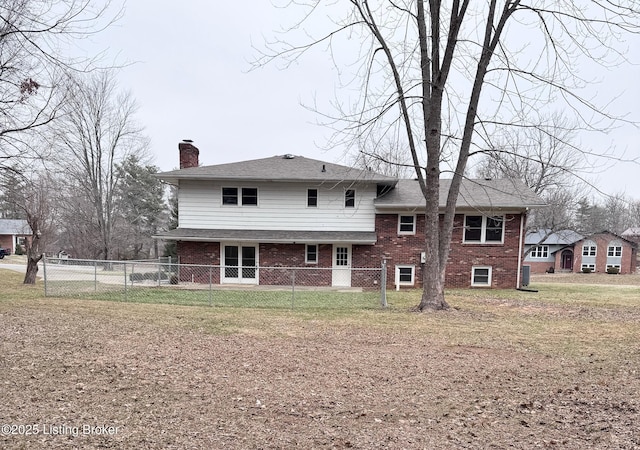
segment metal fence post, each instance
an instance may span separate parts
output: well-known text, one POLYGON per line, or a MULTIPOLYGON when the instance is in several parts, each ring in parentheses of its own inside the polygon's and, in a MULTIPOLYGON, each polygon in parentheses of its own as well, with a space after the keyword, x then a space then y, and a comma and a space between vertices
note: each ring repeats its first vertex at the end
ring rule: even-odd
POLYGON ((124 272, 124 300, 126 303, 127 299, 127 264, 125 263, 123 264, 124 272))
POLYGON ((97 292, 97 283, 98 285, 97 276, 97 262, 98 261, 94 260, 94 292, 97 292))
POLYGON ((296 274, 296 270, 294 269, 292 269, 292 290, 291 305, 291 309, 294 309, 295 293, 295 286, 296 274))
POLYGON ((212 279, 212 271, 213 267, 211 266, 209 266, 209 306, 212 306, 212 284, 213 286, 212 279))
POLYGON ((387 264, 386 259, 382 259, 381 276, 381 281, 380 285, 381 293, 381 305, 384 309, 388 306, 387 301, 386 289, 387 273, 387 264))
POLYGON ((47 277, 47 272, 46 255, 47 254, 43 253, 42 262, 43 260, 43 271, 44 283, 44 287, 45 297, 49 296, 48 295, 48 285, 47 287, 48 282, 47 277))

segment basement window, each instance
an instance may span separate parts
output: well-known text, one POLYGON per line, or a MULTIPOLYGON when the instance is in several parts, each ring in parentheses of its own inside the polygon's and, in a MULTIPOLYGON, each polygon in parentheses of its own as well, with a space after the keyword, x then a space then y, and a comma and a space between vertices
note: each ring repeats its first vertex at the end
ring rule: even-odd
POLYGON ((491 286, 492 270, 492 266, 477 266, 472 268, 472 275, 471 286, 486 286, 484 287, 491 286))

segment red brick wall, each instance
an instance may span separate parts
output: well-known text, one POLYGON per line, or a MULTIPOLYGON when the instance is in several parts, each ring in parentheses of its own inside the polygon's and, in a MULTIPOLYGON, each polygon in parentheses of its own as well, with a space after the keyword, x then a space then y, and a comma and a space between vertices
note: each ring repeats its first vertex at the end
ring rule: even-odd
MULTIPOLYGON (((177 241, 177 251, 179 263, 187 265, 191 264, 198 265, 220 265, 220 243, 216 242, 197 242, 177 241)), ((220 284, 220 270, 212 270, 210 274, 208 269, 200 267, 194 267, 180 266, 179 281, 184 282, 209 283, 210 277, 213 284, 220 284)))
POLYGON ((595 242, 597 247, 595 264, 597 273, 606 273, 608 246, 613 240, 622 244, 622 256, 620 273, 623 274, 635 273, 637 260, 637 251, 630 242, 621 239, 614 235, 606 233, 601 234, 591 235, 584 240, 580 241, 575 244, 574 256, 575 260, 574 267, 574 272, 581 272, 582 260, 583 262, 582 253, 584 242, 588 240, 595 242))
MULTIPOLYGON (((463 244, 463 215, 457 215, 455 219, 449 262, 447 268, 446 287, 467 288, 471 286, 471 266, 492 266, 492 288, 515 288, 517 283, 520 215, 506 215, 504 244, 463 244)), ((380 268, 383 257, 387 258, 387 280, 390 287, 394 286, 395 265, 415 265, 416 288, 422 286, 422 267, 419 259, 424 247, 424 216, 417 216, 416 235, 398 235, 398 214, 377 214, 376 219, 376 227, 378 239, 375 245, 352 245, 352 268, 380 268)), ((332 267, 332 244, 318 245, 318 264, 305 264, 305 244, 263 244, 259 244, 259 263, 261 267, 307 267, 328 268, 332 267)), ((220 265, 220 243, 178 242, 178 253, 181 263, 220 265)), ((331 286, 331 270, 300 272, 305 279, 296 281, 304 285, 331 286)), ((274 270, 260 269, 260 284, 291 284, 289 272, 274 270)), ((374 280, 372 274, 365 272, 355 272, 352 277, 352 286, 371 286, 374 280)), ((219 282, 218 272, 215 282, 219 282)))
MULTIPOLYGON (((463 215, 456 215, 454 223, 449 261, 447 267, 445 283, 447 287, 471 288, 471 274, 472 266, 492 266, 492 288, 515 288, 517 281, 520 220, 522 215, 506 215, 504 244, 463 244, 463 215)), ((378 214, 376 218, 376 229, 378 233, 378 241, 372 250, 366 253, 364 260, 373 259, 380 261, 383 255, 388 259, 387 279, 390 286, 394 284, 395 265, 415 265, 416 286, 422 286, 422 267, 420 263, 420 256, 424 246, 424 216, 417 216, 416 235, 398 235, 398 214, 378 214)), ((358 257, 354 249, 354 260, 358 257)))

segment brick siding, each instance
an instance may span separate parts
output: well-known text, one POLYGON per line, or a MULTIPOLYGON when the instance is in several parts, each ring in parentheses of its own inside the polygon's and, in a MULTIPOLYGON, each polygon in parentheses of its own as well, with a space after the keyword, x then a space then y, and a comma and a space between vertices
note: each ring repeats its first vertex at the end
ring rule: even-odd
MULTIPOLYGON (((506 215, 504 234, 504 244, 463 244, 463 215, 457 215, 455 219, 449 260, 445 282, 447 287, 467 288, 471 286, 472 266, 492 266, 492 288, 515 288, 517 282, 520 215, 506 215)), ((383 257, 387 259, 387 281, 391 288, 395 282, 395 265, 415 265, 415 287, 422 287, 422 267, 420 260, 424 245, 424 216, 417 215, 416 233, 411 235, 398 235, 398 214, 377 214, 376 219, 376 227, 378 239, 375 245, 352 245, 352 268, 380 268, 383 257)), ((260 243, 258 252, 259 263, 260 267, 288 267, 331 268, 333 263, 333 246, 329 244, 318 245, 318 264, 305 264, 305 253, 306 249, 304 244, 276 244, 260 243)), ((186 242, 178 242, 178 253, 182 264, 192 264, 220 265, 220 243, 186 242)), ((331 286, 331 270, 316 271, 308 270, 297 282, 303 285, 331 286)), ((265 269, 260 269, 260 284, 275 285, 286 285, 292 283, 287 272, 265 269)), ((373 282, 371 273, 355 272, 352 277, 352 286, 371 286, 373 282)), ((181 280, 190 281, 195 274, 186 270, 181 275, 181 280)), ((219 271, 214 271, 213 278, 215 283, 219 283, 220 277, 219 271)), ((200 278, 207 278, 197 282, 208 282, 208 277, 200 274, 200 278)))

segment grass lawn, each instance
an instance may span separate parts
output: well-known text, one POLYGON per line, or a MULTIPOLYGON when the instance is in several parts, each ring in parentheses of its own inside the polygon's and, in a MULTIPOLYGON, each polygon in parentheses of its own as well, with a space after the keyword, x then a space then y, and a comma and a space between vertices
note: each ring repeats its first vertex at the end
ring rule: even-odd
MULTIPOLYGON (((361 303, 340 301, 338 293, 309 293, 309 300, 293 307, 251 308, 216 306, 186 298, 165 305, 149 296, 137 302, 106 301, 97 299, 44 297, 42 286, 22 286, 19 274, 0 269, 0 380, 2 387, 0 422, 17 426, 0 436, 0 448, 543 448, 640 448, 640 285, 625 285, 623 275, 612 284, 534 279, 531 287, 539 292, 476 290, 457 290, 446 293, 451 310, 421 314, 410 311, 419 301, 419 291, 389 292, 389 309, 378 308, 377 296, 361 303), (333 302, 340 307, 320 307, 317 302, 333 302)), ((237 293, 219 291, 233 304, 237 293)))

